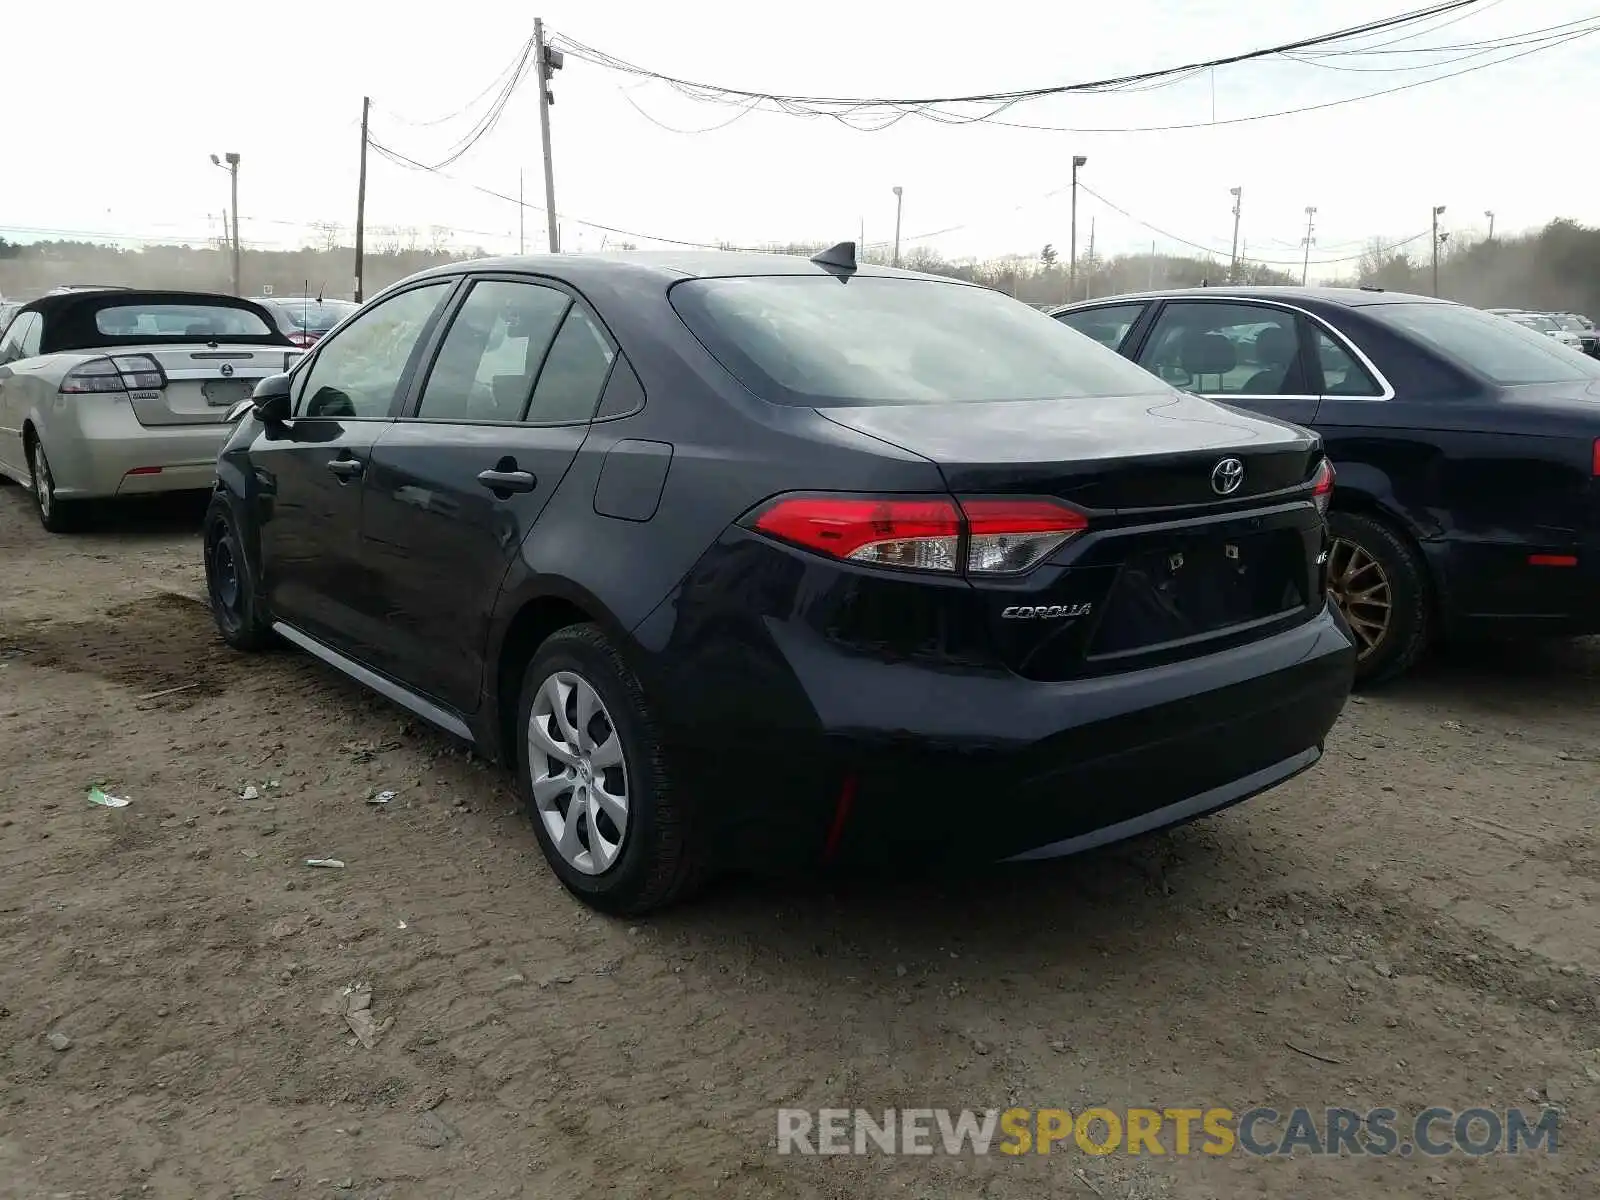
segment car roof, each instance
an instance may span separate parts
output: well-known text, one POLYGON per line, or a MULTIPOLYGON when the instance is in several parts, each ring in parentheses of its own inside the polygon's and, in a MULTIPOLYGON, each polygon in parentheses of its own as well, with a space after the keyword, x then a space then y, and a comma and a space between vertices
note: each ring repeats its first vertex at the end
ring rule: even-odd
POLYGON ((1226 285, 1147 291, 1095 298, 1057 307, 1053 311, 1062 311, 1111 302, 1128 302, 1180 298, 1278 300, 1286 303, 1311 302, 1355 308, 1390 303, 1412 302, 1450 304, 1454 302, 1426 296, 1361 288, 1307 287, 1288 285, 1226 285))
MULTIPOLYGON (((586 278, 619 278, 630 274, 641 279, 652 278, 664 284, 687 278, 718 278, 760 276, 828 276, 838 271, 818 264, 801 255, 744 251, 683 251, 627 251, 494 257, 446 264, 417 273, 407 279, 453 276, 469 272, 484 273, 501 272, 547 275, 581 285, 586 278)), ((862 262, 852 273, 857 276, 920 279, 967 286, 977 286, 958 279, 862 262)))

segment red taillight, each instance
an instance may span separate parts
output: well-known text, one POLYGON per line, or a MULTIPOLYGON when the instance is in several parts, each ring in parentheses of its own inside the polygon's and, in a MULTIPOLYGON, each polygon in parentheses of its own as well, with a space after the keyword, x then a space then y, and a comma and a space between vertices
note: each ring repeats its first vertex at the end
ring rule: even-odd
POLYGON ((1593 445, 1592 454, 1592 475, 1595 477, 1600 477, 1600 439, 1596 439, 1593 445))
POLYGON ((302 348, 308 347, 314 344, 317 339, 317 335, 307 331, 296 331, 288 335, 289 339, 296 345, 302 348))
POLYGON ((901 497, 873 498, 816 495, 783 497, 763 509, 750 524, 760 532, 828 556, 858 563, 904 569, 990 575, 1016 574, 1027 570, 1089 524, 1084 514, 1053 501, 973 498, 957 502, 949 498, 901 497))
POLYGON ((1088 518, 1082 513, 1051 501, 964 498, 961 502, 968 528, 967 571, 980 574, 1015 574, 1029 569, 1073 535, 1088 528, 1088 518))
POLYGON ((64 375, 58 389, 63 394, 84 394, 129 391, 158 391, 166 386, 166 377, 159 363, 148 355, 121 355, 89 360, 70 370, 64 375))
POLYGON ((1326 514, 1330 505, 1335 483, 1336 474, 1330 460, 1324 458, 1319 464, 1313 476, 1312 498, 1320 513, 1326 514))

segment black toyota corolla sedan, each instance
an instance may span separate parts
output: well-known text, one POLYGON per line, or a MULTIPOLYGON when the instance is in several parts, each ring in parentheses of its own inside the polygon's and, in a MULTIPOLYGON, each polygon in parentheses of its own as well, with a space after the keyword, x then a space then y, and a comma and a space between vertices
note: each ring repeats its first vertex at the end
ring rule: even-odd
POLYGON ((1375 681, 1404 672, 1437 636, 1600 633, 1600 362, 1499 316, 1436 299, 1370 289, 1204 288, 1106 298, 1057 310, 1053 315, 1179 387, 1240 408, 1297 422, 1320 433, 1338 473, 1339 490, 1332 507, 1329 585, 1359 641, 1358 679, 1375 681))
POLYGON ((603 911, 640 913, 682 896, 712 869, 1055 857, 1187 820, 1268 789, 1314 764, 1352 683, 1355 645, 1324 591, 1325 511, 1334 483, 1317 437, 1287 422, 1244 414, 1176 390, 1044 314, 986 288, 856 263, 848 243, 813 258, 738 254, 557 256, 465 262, 416 275, 370 301, 285 375, 263 382, 222 455, 203 540, 210 599, 223 638, 241 650, 289 641, 515 770, 546 859, 571 892, 603 911))

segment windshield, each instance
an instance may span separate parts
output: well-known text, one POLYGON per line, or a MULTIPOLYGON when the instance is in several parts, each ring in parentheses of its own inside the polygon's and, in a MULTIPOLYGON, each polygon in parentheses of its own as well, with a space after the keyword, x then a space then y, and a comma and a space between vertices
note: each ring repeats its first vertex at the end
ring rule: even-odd
POLYGON ((99 309, 94 315, 96 329, 101 335, 121 337, 163 337, 264 336, 272 332, 256 313, 243 309, 218 305, 145 303, 109 306, 99 309))
POLYGON ((1600 362, 1583 356, 1518 321, 1501 319, 1457 304, 1402 303, 1376 304, 1362 310, 1368 315, 1419 340, 1450 359, 1502 385, 1569 382, 1600 379, 1600 362))
POLYGON ((696 338, 750 391, 773 402, 806 406, 936 404, 969 401, 1039 400, 1149 393, 1162 389, 1155 377, 1085 336, 1029 306, 991 290, 958 283, 895 277, 771 276, 688 280, 671 288, 671 302, 696 338))
POLYGON ((329 330, 358 306, 351 302, 309 299, 304 301, 286 298, 275 301, 276 306, 284 313, 295 329, 323 333, 329 330))
POLYGON ((1561 327, 1569 331, 1576 332, 1581 332, 1585 330, 1584 324, 1576 316, 1561 316, 1554 318, 1561 327))

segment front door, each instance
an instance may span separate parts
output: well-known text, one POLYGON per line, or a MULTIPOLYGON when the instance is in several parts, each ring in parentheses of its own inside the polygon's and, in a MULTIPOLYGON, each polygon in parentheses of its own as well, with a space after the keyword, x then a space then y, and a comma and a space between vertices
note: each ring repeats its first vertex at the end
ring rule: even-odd
POLYGON ((283 425, 263 428, 249 450, 259 482, 262 584, 273 616, 353 657, 362 658, 377 600, 360 559, 360 525, 364 488, 373 448, 388 427, 442 303, 456 282, 449 279, 409 290, 378 303, 325 341, 297 375, 292 418, 283 425))
POLYGON ((418 396, 375 449, 363 523, 365 556, 389 602, 376 667, 459 712, 474 712, 479 704, 490 614, 508 568, 583 444, 616 353, 611 341, 583 302, 559 287, 519 278, 479 278, 461 298, 418 396))
POLYGON ((1165 301, 1136 356, 1138 363, 1170 384, 1232 405, 1309 426, 1317 414, 1318 398, 1306 342, 1312 330, 1310 322, 1291 309, 1243 300, 1183 300, 1165 301))

